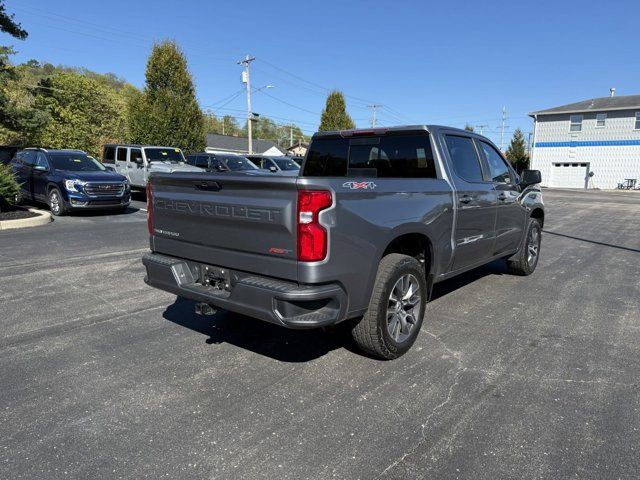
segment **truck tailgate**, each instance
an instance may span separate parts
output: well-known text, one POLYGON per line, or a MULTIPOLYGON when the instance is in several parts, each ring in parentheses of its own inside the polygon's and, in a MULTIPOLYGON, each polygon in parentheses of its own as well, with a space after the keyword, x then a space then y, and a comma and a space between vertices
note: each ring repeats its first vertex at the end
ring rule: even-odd
POLYGON ((152 249, 156 252, 217 266, 297 281, 296 238, 297 178, 266 175, 203 173, 179 173, 154 175, 151 179, 153 206, 153 226, 152 249))

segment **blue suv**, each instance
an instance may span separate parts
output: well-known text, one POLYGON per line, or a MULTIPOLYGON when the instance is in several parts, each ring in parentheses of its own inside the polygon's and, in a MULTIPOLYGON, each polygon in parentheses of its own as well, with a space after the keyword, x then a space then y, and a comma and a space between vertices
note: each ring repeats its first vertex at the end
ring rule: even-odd
POLYGON ((124 176, 107 169, 101 163, 79 150, 48 150, 41 148, 28 148, 17 153, 11 163, 12 168, 21 187, 21 200, 43 202, 48 204, 53 215, 62 215, 74 209, 116 209, 125 210, 129 204, 131 195, 129 183, 124 176))

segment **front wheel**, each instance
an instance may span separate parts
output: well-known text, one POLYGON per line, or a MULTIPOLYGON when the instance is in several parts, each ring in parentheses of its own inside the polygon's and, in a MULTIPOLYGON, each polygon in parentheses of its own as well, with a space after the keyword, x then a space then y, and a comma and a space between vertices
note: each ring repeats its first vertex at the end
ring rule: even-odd
POLYGON ((51 213, 56 216, 63 216, 66 212, 66 207, 64 201, 60 192, 57 188, 52 188, 49 193, 48 197, 48 201, 51 213))
POLYGON ((367 312, 352 330, 352 336, 359 348, 372 355, 384 359, 395 359, 407 352, 415 341, 421 327, 427 298, 426 282, 424 269, 418 260, 409 256, 398 254, 389 254, 382 259, 379 266, 373 292, 367 312))
POLYGON ((509 270, 512 274, 526 276, 532 274, 535 270, 539 259, 542 229, 539 221, 534 218, 530 218, 527 226, 527 230, 520 247, 519 251, 512 257, 507 260, 509 270))

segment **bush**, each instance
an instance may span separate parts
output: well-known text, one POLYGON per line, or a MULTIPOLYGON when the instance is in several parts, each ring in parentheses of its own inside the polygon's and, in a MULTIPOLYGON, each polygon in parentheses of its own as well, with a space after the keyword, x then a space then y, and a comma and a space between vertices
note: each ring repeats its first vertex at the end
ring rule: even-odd
POLYGON ((18 184, 10 166, 0 163, 0 211, 4 210, 10 205, 14 204, 16 197, 19 193, 19 184, 18 184))

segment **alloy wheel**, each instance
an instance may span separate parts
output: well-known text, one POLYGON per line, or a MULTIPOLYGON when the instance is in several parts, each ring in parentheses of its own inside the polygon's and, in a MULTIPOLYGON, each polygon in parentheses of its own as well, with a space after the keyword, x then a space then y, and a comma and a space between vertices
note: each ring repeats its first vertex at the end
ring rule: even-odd
POLYGON ((50 207, 51 211, 55 214, 58 214, 60 211, 60 198, 58 193, 55 190, 50 193, 50 207))
POLYGON ((530 267, 536 264, 539 252, 540 240, 540 234, 538 228, 532 228, 529 234, 529 238, 527 244, 527 261, 530 267))
POLYGON ((416 277, 411 274, 404 274, 396 283, 392 289, 389 298, 387 312, 387 330, 390 336, 395 342, 400 343, 404 342, 410 335, 414 327, 418 322, 420 313, 421 299, 420 285, 416 277))

